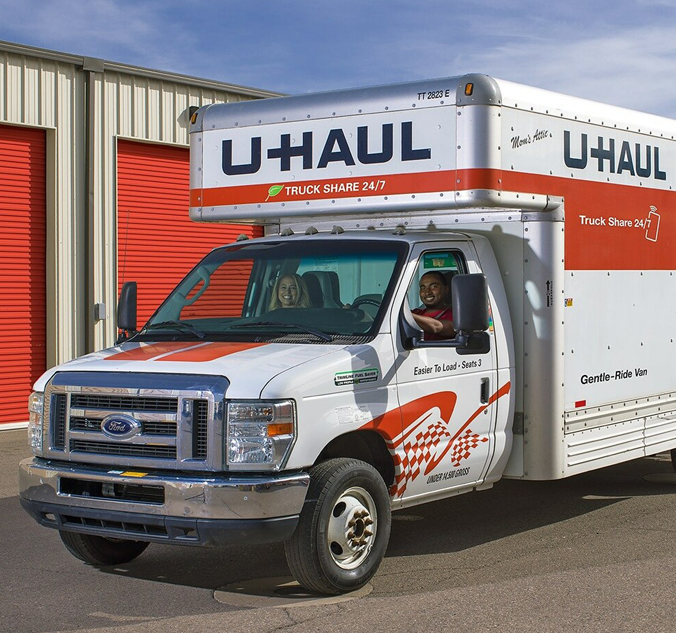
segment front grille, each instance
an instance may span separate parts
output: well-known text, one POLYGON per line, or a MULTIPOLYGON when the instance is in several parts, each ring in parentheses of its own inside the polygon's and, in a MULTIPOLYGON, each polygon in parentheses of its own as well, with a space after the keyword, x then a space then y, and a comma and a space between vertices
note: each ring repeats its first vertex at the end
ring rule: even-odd
POLYGON ((103 455, 115 455, 141 457, 157 459, 176 459, 176 446, 163 446, 132 444, 126 444, 110 442, 102 442, 79 440, 70 440, 70 451, 103 455))
POLYGON ((112 470, 125 469, 148 472, 154 469, 197 472, 202 471, 219 472, 227 468, 222 447, 225 433, 224 406, 228 380, 218 376, 161 374, 125 372, 56 372, 45 389, 45 437, 50 437, 43 456, 47 458, 99 465, 112 470))
POLYGON ((118 533, 120 538, 136 536, 144 536, 149 535, 161 537, 169 537, 169 531, 162 525, 156 525, 148 523, 138 523, 130 521, 116 521, 94 518, 65 515, 60 515, 60 522, 65 526, 70 526, 86 527, 92 530, 96 530, 105 531, 107 536, 111 536, 111 532, 118 533))
POLYGON ((53 415, 53 423, 52 427, 53 437, 53 447, 58 450, 65 449, 66 420, 67 414, 67 397, 64 393, 55 395, 52 407, 53 415))
POLYGON ((194 401, 193 412, 193 457, 196 459, 207 459, 208 422, 208 401, 202 400, 194 401))
POLYGON ((119 411, 138 412, 142 411, 155 412, 176 412, 178 403, 177 398, 126 397, 128 396, 108 396, 93 394, 73 394, 71 397, 71 407, 83 409, 103 409, 113 411, 119 411))
MULTIPOLYGON (((142 421, 142 435, 158 435, 175 437, 177 433, 177 426, 176 422, 153 421, 142 421)), ((69 429, 79 431, 101 431, 102 419, 94 418, 70 417, 69 429)))

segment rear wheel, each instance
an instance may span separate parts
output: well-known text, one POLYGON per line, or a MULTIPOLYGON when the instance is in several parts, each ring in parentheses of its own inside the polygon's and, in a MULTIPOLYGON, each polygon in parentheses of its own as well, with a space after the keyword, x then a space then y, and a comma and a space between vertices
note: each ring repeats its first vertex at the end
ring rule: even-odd
POLYGON ((90 565, 101 566, 113 565, 126 563, 138 557, 148 547, 149 543, 145 542, 108 538, 92 535, 63 531, 59 531, 61 539, 65 546, 72 555, 90 565))
POLYGON ((310 469, 311 480, 306 500, 296 530, 290 540, 285 543, 285 551, 288 564, 296 580, 308 590, 325 594, 338 594, 355 590, 365 585, 376 572, 384 556, 390 533, 391 518, 389 494, 381 476, 372 466, 359 460, 342 458, 328 460, 310 469))
POLYGON ((673 471, 676 472, 676 449, 672 449, 670 452, 673 471))

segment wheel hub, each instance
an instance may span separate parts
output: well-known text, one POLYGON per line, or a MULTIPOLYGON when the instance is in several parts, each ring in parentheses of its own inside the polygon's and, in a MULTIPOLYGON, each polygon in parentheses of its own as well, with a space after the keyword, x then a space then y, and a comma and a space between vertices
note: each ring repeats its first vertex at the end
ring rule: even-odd
POLYGON ((329 521, 327 534, 329 550, 335 563, 343 569, 352 569, 359 566, 369 554, 374 544, 377 527, 377 514, 374 500, 368 492, 360 487, 353 487, 343 492, 334 503, 329 521))

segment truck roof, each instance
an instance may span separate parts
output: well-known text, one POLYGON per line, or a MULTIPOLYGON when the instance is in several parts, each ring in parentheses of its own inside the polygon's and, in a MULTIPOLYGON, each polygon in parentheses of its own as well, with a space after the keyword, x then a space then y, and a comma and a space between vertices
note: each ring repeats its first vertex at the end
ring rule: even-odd
POLYGON ((474 73, 459 76, 331 91, 232 103, 221 103, 204 106, 191 131, 258 125, 419 108, 462 105, 496 105, 548 114, 636 131, 676 138, 676 120, 508 81, 483 74, 474 73), (465 95, 466 84, 473 84, 473 95, 465 95), (443 93, 440 98, 428 99, 426 95, 443 93))
MULTIPOLYGON (((464 78, 459 76, 440 79, 323 92, 243 102, 207 105, 199 110, 199 115, 190 131, 197 131, 233 127, 248 126, 346 116, 447 105, 455 105, 458 92, 462 92, 464 78), (442 98, 433 100, 419 99, 419 95, 439 91, 439 85, 444 85, 442 98)), ((466 75, 483 90, 476 96, 485 101, 491 93, 499 94, 496 81, 486 75, 466 75)))
POLYGON ((228 104, 216 104, 200 108, 192 118, 191 137, 190 216, 195 220, 278 224, 284 219, 303 217, 390 217, 404 213, 429 215, 478 208, 551 209, 551 198, 581 194, 581 181, 667 190, 676 170, 676 121, 504 81, 486 75, 472 74, 433 80, 228 104))

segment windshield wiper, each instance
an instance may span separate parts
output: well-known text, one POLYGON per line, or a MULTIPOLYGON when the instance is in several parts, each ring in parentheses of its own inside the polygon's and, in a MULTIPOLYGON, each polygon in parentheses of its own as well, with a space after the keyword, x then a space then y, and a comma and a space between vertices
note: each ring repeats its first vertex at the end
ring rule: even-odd
POLYGON ((205 337, 205 333, 200 330, 190 323, 180 321, 171 320, 150 324, 143 328, 141 333, 145 333, 150 330, 173 329, 181 330, 181 331, 192 334, 201 339, 205 337))
POLYGON ((299 329, 318 338, 327 342, 332 341, 331 336, 319 330, 294 323, 288 323, 268 321, 262 321, 258 322, 254 322, 242 324, 237 324, 230 326, 231 329, 255 327, 260 326, 289 327, 299 329))

